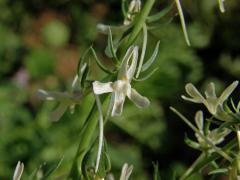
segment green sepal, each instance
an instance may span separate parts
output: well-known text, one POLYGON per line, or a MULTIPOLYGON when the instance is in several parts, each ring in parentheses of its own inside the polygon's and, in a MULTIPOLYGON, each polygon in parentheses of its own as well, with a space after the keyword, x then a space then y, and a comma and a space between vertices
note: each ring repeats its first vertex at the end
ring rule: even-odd
POLYGON ((48 179, 60 166, 63 161, 64 157, 63 156, 60 160, 52 165, 42 178, 43 179, 48 179))
POLYGON ((188 146, 194 149, 200 150, 201 148, 201 146, 199 145, 200 144, 194 141, 189 138, 188 138, 187 134, 185 134, 184 141, 188 146))
POLYGON ((148 26, 148 30, 153 30, 161 28, 164 26, 165 26, 171 23, 177 14, 175 15, 174 16, 169 18, 170 19, 164 19, 158 22, 157 24, 148 26))
POLYGON ((143 65, 141 69, 141 72, 143 72, 147 70, 154 62, 156 59, 159 49, 159 47, 160 41, 158 41, 155 48, 153 53, 152 54, 152 55, 143 65))
POLYGON ((124 19, 127 15, 127 9, 126 4, 126 0, 121 0, 121 7, 122 13, 124 17, 124 19))
POLYGON ((147 17, 147 23, 151 23, 152 22, 157 21, 162 18, 170 12, 170 11, 173 7, 175 3, 174 0, 173 2, 166 7, 166 8, 155 14, 147 17))
POLYGON ((109 28, 108 37, 108 42, 105 52, 105 54, 111 58, 113 58, 114 64, 117 64, 119 60, 118 59, 116 53, 116 51, 114 47, 112 34, 111 29, 109 26, 108 30, 109 28))
POLYGON ((226 175, 229 170, 228 168, 218 168, 220 169, 216 169, 209 172, 208 175, 219 174, 225 174, 226 175))
POLYGON ((95 60, 100 69, 101 69, 108 74, 113 74, 113 72, 109 71, 102 63, 98 58, 94 49, 91 47, 90 49, 95 60))
POLYGON ((154 69, 148 74, 144 77, 140 78, 133 78, 134 81, 138 81, 139 82, 144 81, 150 78, 159 68, 158 67, 154 69))

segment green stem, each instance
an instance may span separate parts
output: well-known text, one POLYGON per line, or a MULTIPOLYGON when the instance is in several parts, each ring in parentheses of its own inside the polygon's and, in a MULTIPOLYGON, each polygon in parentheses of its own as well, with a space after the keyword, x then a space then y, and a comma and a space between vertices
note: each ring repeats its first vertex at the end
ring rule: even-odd
POLYGON ((124 48, 127 48, 134 43, 134 42, 137 37, 137 36, 143 27, 143 26, 145 23, 146 19, 148 16, 150 12, 155 1, 156 0, 147 0, 142 10, 139 15, 135 18, 136 20, 135 24, 132 31, 126 44, 124 48))
MULTIPOLYGON (((81 137, 80 141, 74 161, 69 174, 68 179, 71 180, 76 179, 76 177, 81 177, 82 173, 82 162, 84 157, 89 149, 90 146, 95 132, 98 121, 98 112, 96 106, 96 102, 95 102, 86 120, 86 124, 84 128, 81 133, 81 137)), ((108 96, 104 97, 103 108, 106 106, 107 102, 107 98, 108 96)))
POLYGON ((203 152, 195 161, 187 170, 180 178, 180 180, 183 180, 189 177, 192 173, 195 168, 199 163, 200 162, 205 158, 205 156, 203 152))
POLYGON ((230 162, 234 161, 233 160, 232 157, 231 157, 226 153, 216 146, 207 138, 201 133, 199 131, 189 120, 174 108, 172 107, 169 108, 182 119, 189 127, 203 139, 204 139, 204 141, 210 145, 212 149, 213 149, 220 155, 230 162))
POLYGON ((97 124, 97 117, 96 104, 95 102, 86 120, 87 124, 85 125, 85 129, 82 130, 80 142, 78 147, 77 152, 75 156, 74 161, 71 168, 70 173, 68 177, 69 180, 76 179, 76 177, 80 177, 81 173, 81 165, 83 158, 87 151, 91 140, 91 138, 94 132, 95 128, 97 124))

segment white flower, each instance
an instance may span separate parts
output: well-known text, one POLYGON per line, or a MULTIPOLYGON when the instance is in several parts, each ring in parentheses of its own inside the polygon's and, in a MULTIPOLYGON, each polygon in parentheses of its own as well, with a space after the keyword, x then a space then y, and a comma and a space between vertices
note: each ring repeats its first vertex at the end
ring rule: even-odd
POLYGON ((223 13, 225 12, 224 1, 225 0, 218 0, 219 6, 220 11, 223 13))
POLYGON ((132 164, 131 166, 127 166, 129 165, 126 163, 125 163, 122 168, 121 175, 119 180, 128 180, 132 172, 133 168, 132 164))
MULTIPOLYGON (((203 113, 202 111, 198 111, 195 116, 195 122, 198 128, 200 133, 203 135, 210 141, 215 145, 219 144, 224 141, 225 137, 232 131, 226 128, 222 128, 221 130, 217 129, 211 130, 212 131, 208 130, 207 132, 204 132, 204 120, 203 113)), ((201 147, 205 148, 209 148, 210 147, 209 145, 199 134, 195 133, 195 135, 201 147)))
POLYGON ((14 172, 13 179, 14 180, 20 180, 21 177, 24 169, 24 164, 22 162, 18 161, 17 165, 14 172))
POLYGON ((123 23, 124 25, 128 25, 132 23, 134 19, 136 14, 139 12, 140 12, 141 8, 141 0, 132 0, 129 5, 127 14, 125 18, 123 23))
POLYGON ((141 108, 146 107, 150 104, 150 102, 147 98, 140 95, 135 89, 131 87, 131 82, 136 70, 138 57, 138 47, 136 46, 131 46, 127 51, 126 55, 123 59, 118 75, 117 80, 113 82, 102 83, 98 81, 93 82, 93 89, 94 93, 98 95, 100 94, 112 92, 112 100, 113 106, 111 115, 113 116, 117 116, 121 115, 126 96, 133 102, 134 102, 136 106, 141 108))
POLYGON ((211 114, 214 115, 219 115, 223 108, 223 103, 227 100, 230 95, 238 85, 238 81, 234 81, 231 85, 226 88, 219 97, 216 96, 215 87, 214 83, 211 82, 208 86, 205 92, 206 99, 201 94, 195 87, 193 84, 189 83, 185 86, 186 91, 190 97, 187 97, 183 95, 181 97, 185 100, 190 101, 196 103, 203 103, 211 114))
MULTIPOLYGON (((65 112, 69 106, 71 113, 73 113, 75 108, 75 105, 81 103, 82 99, 82 94, 80 85, 81 83, 81 77, 78 76, 80 75, 76 75, 72 83, 72 88, 70 92, 51 92, 40 89, 38 91, 38 97, 42 99, 52 101, 54 100, 59 102, 59 104, 57 108, 51 113, 51 115, 50 119, 53 121, 58 121, 65 112)), ((82 67, 80 71, 81 75, 86 70, 87 64, 85 63, 82 67)))
MULTIPOLYGON (((126 163, 125 162, 122 168, 121 173, 119 180, 128 180, 132 172, 133 168, 133 167, 131 164, 130 166, 126 163)), ((115 179, 113 175, 111 174, 109 174, 106 178, 106 180, 113 180, 115 179)))

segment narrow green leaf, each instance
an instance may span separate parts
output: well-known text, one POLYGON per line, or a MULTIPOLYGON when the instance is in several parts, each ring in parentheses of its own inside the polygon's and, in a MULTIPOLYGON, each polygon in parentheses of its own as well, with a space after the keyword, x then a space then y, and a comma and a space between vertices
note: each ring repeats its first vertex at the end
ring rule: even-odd
POLYGON ((179 14, 182 27, 182 28, 184 35, 185 40, 188 46, 190 46, 189 36, 188 35, 185 21, 184 16, 181 5, 180 0, 175 0, 179 14))
POLYGON ((109 74, 114 74, 106 68, 101 62, 98 58, 94 49, 91 47, 90 49, 92 53, 97 64, 100 68, 101 69, 105 72, 109 74))
POLYGON ((147 70, 154 62, 156 59, 159 49, 159 47, 160 41, 158 41, 155 48, 153 53, 151 57, 146 61, 147 62, 143 64, 141 71, 143 72, 147 70))
POLYGON ((135 79, 137 78, 133 78, 134 81, 140 81, 138 82, 144 81, 150 78, 159 68, 158 67, 154 69, 150 72, 150 73, 145 76, 146 77, 135 79))
POLYGON ((176 16, 174 16, 170 18, 166 20, 167 19, 162 20, 155 25, 148 26, 148 30, 153 30, 161 28, 171 23, 175 17, 176 16))
POLYGON ((196 142, 192 140, 189 138, 188 137, 186 134, 184 140, 186 144, 190 147, 194 149, 200 150, 200 145, 196 142))
POLYGON ((108 47, 110 51, 111 55, 111 57, 112 57, 115 64, 117 64, 119 60, 118 59, 116 54, 116 50, 114 48, 112 34, 110 27, 109 27, 108 42, 108 47))
POLYGON ((89 73, 89 66, 87 66, 85 71, 83 73, 80 80, 81 86, 83 89, 85 87, 85 83, 87 79, 87 77, 89 73))
POLYGON ((169 4, 166 8, 155 14, 147 17, 147 23, 150 23, 156 21, 160 19, 170 12, 170 11, 173 7, 174 3, 174 0, 173 2, 169 4))
POLYGON ((128 16, 127 15, 126 1, 127 0, 121 0, 121 9, 124 17, 128 16))
POLYGON ((87 50, 85 50, 83 54, 80 58, 78 62, 77 69, 77 74, 80 78, 81 74, 81 69, 83 65, 85 62, 85 58, 86 56, 89 52, 91 48, 90 46, 87 50))
POLYGON ((230 98, 230 100, 232 107, 236 113, 237 111, 238 113, 238 110, 234 103, 232 98, 230 98))
POLYGON ((138 69, 136 74, 136 78, 138 78, 140 74, 142 67, 145 54, 146 50, 147 42, 147 27, 145 23, 144 22, 143 29, 143 41, 142 50, 139 63, 138 65, 138 69))
POLYGON ((97 24, 97 31, 103 34, 108 35, 108 29, 110 26, 113 35, 118 35, 123 33, 127 31, 128 29, 132 27, 132 24, 128 25, 118 25, 120 26, 112 25, 111 26, 109 25, 101 24, 97 24))
POLYGON ((227 168, 218 168, 220 169, 216 169, 209 172, 208 175, 219 174, 225 174, 229 171, 228 170, 227 168))
POLYGON ((63 156, 60 160, 61 161, 59 161, 52 166, 46 173, 42 179, 46 179, 50 177, 60 166, 64 158, 63 156))
MULTIPOLYGON (((205 156, 205 155, 203 152, 199 157, 189 168, 183 175, 184 176, 181 176, 180 180, 184 180, 189 178, 190 176, 196 172, 198 172, 206 166, 213 161, 218 160, 216 159, 220 158, 219 154, 215 153, 210 154, 209 156, 205 156)), ((223 147, 223 151, 228 151, 237 146, 236 139, 233 139, 223 147)))
POLYGON ((219 148, 216 146, 207 138, 192 124, 189 120, 178 111, 175 108, 171 107, 169 108, 180 117, 189 127, 203 139, 204 139, 205 142, 210 145, 213 150, 214 150, 223 157, 230 162, 234 161, 233 160, 232 157, 231 157, 219 148))

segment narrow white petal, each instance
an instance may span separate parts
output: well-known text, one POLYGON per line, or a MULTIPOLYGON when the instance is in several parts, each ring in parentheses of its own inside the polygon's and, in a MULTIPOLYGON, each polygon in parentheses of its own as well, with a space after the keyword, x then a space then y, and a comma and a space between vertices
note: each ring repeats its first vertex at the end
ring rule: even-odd
POLYGON ((218 103, 218 104, 222 105, 224 101, 226 101, 233 91, 234 91, 238 84, 238 81, 234 81, 232 84, 225 89, 219 98, 218 103))
POLYGON ((77 86, 79 82, 79 78, 77 74, 74 78, 74 79, 72 83, 72 89, 73 91, 78 88, 77 87, 77 86))
POLYGON ((37 96, 41 99, 42 99, 46 100, 44 99, 49 100, 53 100, 56 98, 54 97, 49 95, 49 93, 47 91, 40 89, 37 91, 37 96))
POLYGON ((20 180, 21 177, 24 169, 24 164, 22 162, 18 161, 17 165, 14 172, 13 179, 14 180, 20 180))
POLYGON ((103 133, 104 129, 103 120, 103 116, 101 104, 100 100, 98 96, 98 95, 95 94, 96 103, 98 108, 99 118, 99 141, 98 150, 96 164, 95 169, 95 173, 97 173, 99 166, 102 152, 103 144, 103 133))
POLYGON ((72 97, 67 93, 57 92, 50 92, 40 89, 39 89, 37 93, 37 95, 40 99, 49 100, 56 100, 61 101, 68 100, 72 97))
POLYGON ((102 83, 98 81, 94 81, 93 84, 93 90, 95 94, 100 95, 98 94, 108 93, 113 91, 112 84, 112 82, 104 83, 102 83))
POLYGON ((149 106, 150 102, 148 99, 148 98, 141 96, 136 90, 132 88, 129 94, 128 95, 129 99, 133 102, 134 102, 134 103, 137 107, 142 108, 149 106))
POLYGON ((224 1, 225 0, 218 0, 219 6, 220 11, 223 13, 225 12, 224 1))
POLYGON ((195 121, 197 126, 200 131, 203 131, 204 122, 203 117, 203 112, 202 111, 198 111, 195 116, 195 121))
POLYGON ((122 63, 119 71, 118 78, 120 80, 126 79, 130 78, 130 80, 133 76, 135 72, 137 64, 138 48, 137 46, 130 46, 127 51, 122 61, 122 63), (132 58, 131 64, 129 67, 129 63, 132 58))
POLYGON ((187 101, 189 101, 195 103, 202 103, 202 101, 191 98, 187 97, 183 95, 182 94, 181 98, 187 101))
POLYGON ((205 92, 206 98, 216 98, 215 87, 214 83, 212 82, 210 83, 209 83, 205 92))
POLYGON ((128 180, 132 172, 133 168, 132 164, 131 166, 127 166, 129 165, 126 163, 125 163, 122 168, 121 175, 119 180, 128 180))
POLYGON ((112 112, 112 116, 120 116, 122 113, 124 103, 125 99, 125 95, 121 92, 115 92, 113 93, 114 97, 114 102, 112 112))
MULTIPOLYGON (((135 73, 137 67, 138 59, 138 46, 135 46, 133 50, 133 54, 131 58, 132 58, 131 60, 131 64, 128 69, 127 72, 127 77, 128 81, 131 81, 135 73)), ((145 51, 144 49, 143 51, 145 51)))
POLYGON ((193 84, 189 83, 187 85, 186 83, 185 89, 188 94, 194 99, 197 101, 202 102, 206 101, 205 100, 204 98, 196 88, 193 84))

